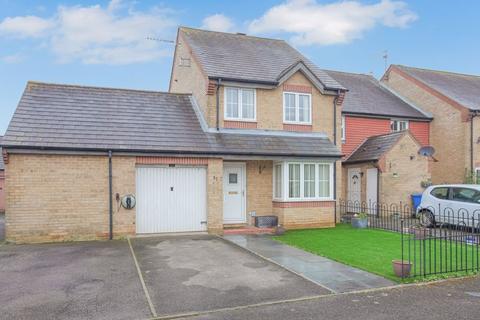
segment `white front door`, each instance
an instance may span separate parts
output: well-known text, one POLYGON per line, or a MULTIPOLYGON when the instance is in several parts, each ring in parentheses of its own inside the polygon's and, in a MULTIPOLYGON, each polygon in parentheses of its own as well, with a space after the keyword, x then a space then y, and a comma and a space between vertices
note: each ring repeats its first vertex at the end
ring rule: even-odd
POLYGON ((223 209, 224 215, 224 224, 246 223, 246 214, 245 191, 246 182, 245 175, 245 163, 224 163, 224 175, 223 179, 224 201, 223 209))
POLYGON ((348 199, 350 203, 349 205, 355 212, 360 210, 361 202, 361 170, 358 168, 348 168, 348 199))
POLYGON ((366 192, 368 211, 371 214, 377 214, 377 213, 376 209, 378 205, 377 201, 378 201, 377 197, 378 193, 378 169, 376 168, 368 168, 367 171, 366 192))

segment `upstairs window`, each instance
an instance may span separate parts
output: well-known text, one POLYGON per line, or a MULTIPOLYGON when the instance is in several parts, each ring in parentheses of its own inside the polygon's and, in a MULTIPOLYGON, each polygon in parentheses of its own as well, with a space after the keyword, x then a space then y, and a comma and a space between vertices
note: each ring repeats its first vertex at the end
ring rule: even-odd
POLYGON ((311 94, 296 93, 284 92, 284 122, 289 123, 307 124, 311 124, 311 94))
POLYGON ((403 131, 408 129, 409 128, 409 124, 408 120, 392 120, 391 123, 391 131, 394 132, 403 131))
POLYGON ((255 121, 256 117, 256 94, 254 89, 240 88, 227 87, 225 90, 225 112, 224 116, 226 120, 255 121))

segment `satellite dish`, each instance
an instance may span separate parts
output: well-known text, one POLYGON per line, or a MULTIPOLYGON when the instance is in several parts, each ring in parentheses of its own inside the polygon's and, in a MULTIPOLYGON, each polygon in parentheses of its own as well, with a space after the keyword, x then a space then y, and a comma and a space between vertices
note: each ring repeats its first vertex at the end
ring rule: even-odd
POLYGON ((425 147, 421 147, 418 152, 421 155, 427 157, 433 157, 435 151, 434 147, 430 146, 423 146, 425 147))

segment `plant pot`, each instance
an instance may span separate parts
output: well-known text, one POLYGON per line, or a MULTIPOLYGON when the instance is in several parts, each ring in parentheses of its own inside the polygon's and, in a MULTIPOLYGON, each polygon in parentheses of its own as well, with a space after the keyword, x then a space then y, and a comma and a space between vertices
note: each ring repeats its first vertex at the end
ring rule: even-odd
POLYGON ((281 226, 277 226, 275 229, 275 235, 282 235, 284 234, 286 230, 281 226))
POLYGON ((429 234, 429 230, 427 228, 421 227, 413 227, 412 229, 414 237, 414 238, 418 240, 422 240, 428 238, 429 234))
POLYGON ((368 224, 368 218, 362 218, 352 217, 351 222, 352 227, 355 228, 359 229, 363 229, 367 228, 368 224))
POLYGON ((397 277, 406 278, 404 277, 409 277, 411 272, 412 264, 410 261, 394 260, 392 260, 392 264, 394 273, 397 277))

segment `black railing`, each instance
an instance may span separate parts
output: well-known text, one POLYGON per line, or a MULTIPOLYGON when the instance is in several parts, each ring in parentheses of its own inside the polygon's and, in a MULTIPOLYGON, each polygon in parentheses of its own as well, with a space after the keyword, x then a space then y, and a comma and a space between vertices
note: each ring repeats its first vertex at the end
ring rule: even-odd
POLYGON ((347 222, 356 214, 365 213, 368 217, 368 227, 370 228, 401 232, 401 221, 404 220, 404 228, 418 224, 419 220, 416 216, 415 211, 411 206, 402 203, 394 204, 390 204, 371 202, 356 202, 339 200, 338 203, 340 214, 342 221, 347 222))
POLYGON ((420 222, 417 226, 401 227, 401 252, 403 264, 410 272, 402 273, 402 277, 422 277, 447 273, 472 272, 478 272, 480 268, 479 260, 480 256, 480 210, 470 210, 458 207, 456 211, 451 208, 437 208, 426 208, 421 214, 420 222))
POLYGON ((401 277, 424 277, 435 275, 451 273, 474 272, 480 272, 480 209, 478 204, 465 203, 465 207, 427 207, 419 210, 418 214, 411 206, 402 204, 383 204, 345 201, 339 200, 338 205, 342 221, 347 222, 356 214, 365 213, 368 220, 368 228, 392 231, 400 234, 400 254, 401 260, 397 261, 401 266, 401 277))

